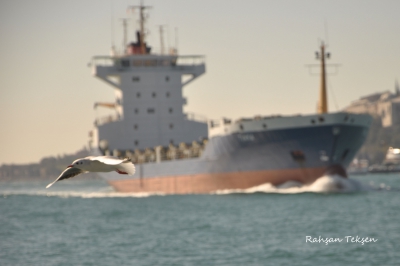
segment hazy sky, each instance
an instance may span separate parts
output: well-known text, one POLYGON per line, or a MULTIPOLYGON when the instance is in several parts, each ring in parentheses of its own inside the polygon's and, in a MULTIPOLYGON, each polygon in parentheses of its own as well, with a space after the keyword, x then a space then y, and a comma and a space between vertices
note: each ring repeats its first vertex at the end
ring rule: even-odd
MULTIPOLYGON (((153 47, 160 48, 160 41, 157 25, 169 25, 169 45, 175 44, 174 31, 178 28, 178 47, 180 55, 197 54, 206 55, 206 74, 183 89, 188 102, 184 111, 200 114, 209 118, 253 116, 258 115, 311 113, 315 112, 318 97, 319 77, 310 75, 305 65, 318 63, 314 55, 322 38, 328 42, 332 57, 328 62, 341 64, 338 75, 328 77, 329 110, 336 111, 362 96, 379 91, 394 90, 395 80, 400 78, 400 1, 396 0, 330 0, 293 0, 289 1, 261 0, 236 1, 230 0, 204 0, 200 1, 176 0, 165 1, 147 0, 144 4, 152 6, 148 28, 150 32, 148 41, 153 47)), ((139 1, 81 0, 0 0, 0 149, 0 164, 38 162, 42 157, 74 152, 86 145, 97 113, 92 109, 94 101, 114 101, 114 93, 112 88, 93 76, 88 65, 93 55, 108 55, 113 42, 120 48, 122 41, 122 30, 120 18, 130 17, 129 40, 133 39, 137 16, 125 13, 128 5, 136 5, 139 1)))

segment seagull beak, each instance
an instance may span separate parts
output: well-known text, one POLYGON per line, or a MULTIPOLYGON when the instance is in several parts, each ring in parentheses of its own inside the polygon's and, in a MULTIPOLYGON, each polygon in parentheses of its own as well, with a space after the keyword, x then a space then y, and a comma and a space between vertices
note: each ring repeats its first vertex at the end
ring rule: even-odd
POLYGON ((70 165, 66 168, 72 168, 73 166, 74 165, 70 165))

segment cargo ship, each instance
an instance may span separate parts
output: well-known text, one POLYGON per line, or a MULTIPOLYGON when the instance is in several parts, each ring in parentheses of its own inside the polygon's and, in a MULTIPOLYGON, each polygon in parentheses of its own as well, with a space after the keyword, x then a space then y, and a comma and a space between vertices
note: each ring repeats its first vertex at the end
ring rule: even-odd
POLYGON ((110 56, 94 56, 91 61, 92 74, 115 89, 115 101, 108 103, 100 102, 95 104, 95 108, 110 108, 114 114, 96 120, 90 134, 89 146, 93 155, 111 155, 130 158, 136 165, 137 170, 134 176, 123 175, 116 173, 105 173, 101 176, 118 191, 135 193, 140 192, 175 194, 210 193, 227 189, 244 189, 267 183, 277 185, 290 181, 297 181, 308 185, 325 174, 337 174, 346 179, 346 169, 363 143, 367 135, 371 121, 370 115, 344 113, 346 112, 328 113, 326 92, 325 59, 328 55, 323 44, 318 54, 321 64, 321 84, 318 110, 316 114, 288 116, 258 116, 233 120, 226 118, 210 120, 198 115, 182 112, 186 101, 182 94, 183 88, 205 73, 205 57, 198 55, 178 55, 176 48, 166 52, 154 53, 146 41, 145 24, 147 6, 140 5, 135 7, 140 13, 140 30, 136 31, 137 40, 126 45, 120 53, 113 51, 110 56))

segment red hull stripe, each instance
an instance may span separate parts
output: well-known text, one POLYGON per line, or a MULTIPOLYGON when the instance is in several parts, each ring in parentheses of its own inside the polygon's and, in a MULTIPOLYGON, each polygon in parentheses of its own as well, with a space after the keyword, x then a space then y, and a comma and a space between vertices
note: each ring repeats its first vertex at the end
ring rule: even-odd
POLYGON ((326 168, 309 168, 307 169, 273 170, 267 171, 236 172, 232 173, 199 174, 184 176, 169 176, 149 178, 137 178, 121 180, 113 180, 108 182, 118 191, 130 193, 143 192, 160 192, 168 194, 197 194, 208 193, 219 190, 226 189, 244 189, 260 185, 266 183, 270 183, 274 185, 278 185, 291 180, 298 181, 306 184, 314 182, 318 178, 324 175, 326 168))

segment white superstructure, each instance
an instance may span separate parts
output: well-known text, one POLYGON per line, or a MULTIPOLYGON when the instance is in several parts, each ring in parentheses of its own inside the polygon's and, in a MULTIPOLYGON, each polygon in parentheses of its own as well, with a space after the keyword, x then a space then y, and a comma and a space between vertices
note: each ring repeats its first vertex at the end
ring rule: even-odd
POLYGON ((107 105, 115 109, 115 115, 96 120, 96 126, 92 133, 92 145, 96 145, 106 139, 109 150, 118 149, 141 149, 158 146, 167 146, 171 143, 176 144, 183 142, 187 143, 207 137, 207 125, 205 119, 183 113, 183 105, 187 103, 182 94, 183 87, 205 72, 204 56, 191 56, 139 55, 132 54, 119 57, 94 57, 92 62, 93 74, 115 88, 115 103, 107 105), (183 76, 190 76, 187 80, 183 82, 183 76))
POLYGON ((207 137, 207 119, 191 114, 186 114, 182 111, 186 101, 182 94, 183 87, 204 73, 205 69, 204 56, 178 56, 175 48, 171 50, 170 54, 151 54, 151 49, 145 41, 145 33, 144 24, 147 17, 143 12, 149 7, 141 5, 132 8, 140 10, 140 30, 136 32, 137 41, 126 45, 122 54, 118 54, 113 50, 112 56, 94 56, 91 63, 92 74, 115 88, 115 101, 111 103, 96 103, 95 107, 101 106, 113 109, 114 114, 95 120, 95 127, 91 132, 90 146, 94 148, 99 147, 102 151, 125 150, 143 150, 147 148, 153 149, 157 146, 177 145, 181 143, 191 143, 207 137))

